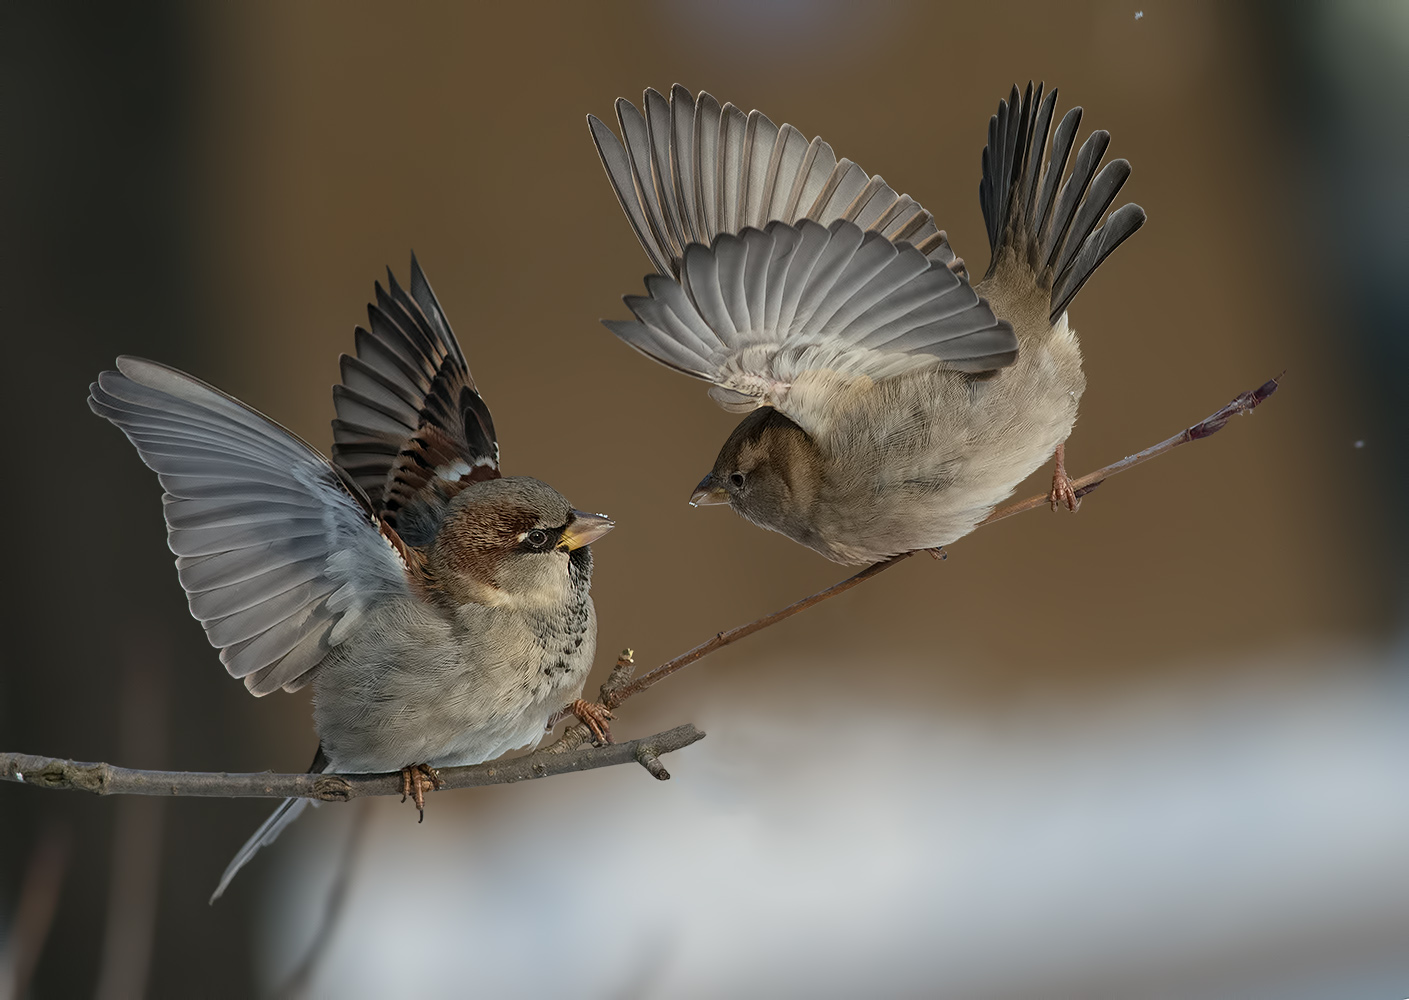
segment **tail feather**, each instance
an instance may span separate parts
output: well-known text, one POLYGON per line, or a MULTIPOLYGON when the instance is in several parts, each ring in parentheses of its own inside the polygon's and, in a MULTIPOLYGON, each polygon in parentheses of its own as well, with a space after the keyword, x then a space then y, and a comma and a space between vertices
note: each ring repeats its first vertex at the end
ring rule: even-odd
POLYGON ((1071 228, 1090 184, 1096 168, 1109 144, 1109 133, 1097 129, 1083 144, 1078 152, 1069 177, 1062 187, 1051 223, 1051 229, 1043 243, 1043 267, 1054 268, 1068 241, 1079 239, 1080 235, 1071 228))
MULTIPOLYGON (((1042 177, 1042 188, 1037 214, 1032 217, 1032 233, 1039 237, 1049 231, 1053 208, 1056 202, 1057 190, 1066 166, 1082 116, 1082 108, 1076 106, 1066 114, 1059 123, 1053 138, 1048 165, 1044 173, 1041 162, 1041 150, 1036 150, 1036 155, 1031 157, 1042 177)), ((1049 99, 1055 106, 1056 90, 1049 95, 1049 99)), ((1036 245, 1042 245, 1039 238, 1036 245)))
POLYGON ((1064 274, 1088 237, 1097 227, 1102 216, 1131 172, 1130 164, 1125 159, 1118 159, 1106 165, 1092 181, 1086 193, 1085 199, 1080 205, 1071 228, 1071 238, 1066 240, 1060 256, 1054 264, 1058 275, 1064 274))
MULTIPOLYGON (((1056 91, 1052 91, 1045 100, 1041 98, 1041 85, 1036 98, 1040 105, 1028 137, 1027 148, 1046 149, 1055 108, 1056 91)), ((1042 179, 1042 167, 1041 156, 1026 155, 1023 171, 1022 189, 1024 193, 1023 207, 1027 218, 1038 218, 1034 214, 1042 179)), ((1080 116, 1079 108, 1074 111, 1080 116)))
POLYGON ((219 899, 235 876, 254 856, 261 848, 273 843, 280 833, 302 813, 312 800, 302 798, 291 798, 285 800, 243 845, 225 869, 209 901, 212 905, 219 899))
MULTIPOLYGON (((315 801, 305 798, 290 798, 284 800, 269 817, 242 846, 224 870, 217 886, 209 900, 213 905, 222 895, 235 876, 254 856, 260 849, 273 843, 284 829, 302 814, 309 805, 316 805, 315 801)), ((321 773, 329 766, 320 744, 308 773, 321 773)))
POLYGON ((1144 223, 1144 211, 1138 205, 1126 204, 1111 214, 1104 225, 1096 230, 1082 245, 1077 255, 1053 288, 1052 297, 1052 315, 1059 316, 1067 310, 1075 295, 1109 254, 1144 223))
POLYGON ((992 253, 988 277, 992 277, 1005 250, 1014 249, 1029 264, 1041 284, 1051 288, 1050 322, 1055 323, 1102 261, 1143 223, 1146 215, 1138 205, 1128 204, 1116 210, 1101 225, 1102 217, 1131 173, 1130 163, 1120 158, 1097 170, 1110 142, 1109 132, 1095 130, 1077 152, 1068 177, 1062 182, 1082 115, 1081 107, 1073 108, 1059 121, 1047 150, 1048 134, 1055 111, 1056 89, 1043 96, 1043 86, 1029 84, 1021 95, 1015 85, 1008 101, 1000 101, 998 112, 990 119, 988 143, 984 151, 980 196, 992 253))

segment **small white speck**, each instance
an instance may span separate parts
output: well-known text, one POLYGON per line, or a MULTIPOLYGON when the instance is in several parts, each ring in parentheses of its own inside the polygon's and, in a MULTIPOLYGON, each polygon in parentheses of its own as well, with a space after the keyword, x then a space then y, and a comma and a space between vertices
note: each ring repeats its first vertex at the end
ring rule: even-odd
POLYGON ((1143 10, 1135 12, 1135 20, 1139 20, 1143 18, 1144 14, 1143 10))
POLYGON ((16 771, 15 776, 18 781, 22 782, 25 780, 23 775, 21 771, 16 771))
POLYGON ((1362 438, 1361 440, 1357 440, 1353 443, 1353 447, 1357 449, 1361 449, 1365 446, 1365 442, 1362 438))

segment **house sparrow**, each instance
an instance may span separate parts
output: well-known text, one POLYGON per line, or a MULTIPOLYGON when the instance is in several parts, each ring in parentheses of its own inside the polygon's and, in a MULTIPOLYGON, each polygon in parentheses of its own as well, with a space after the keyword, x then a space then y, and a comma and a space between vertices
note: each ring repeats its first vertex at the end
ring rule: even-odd
MULTIPOLYGON (((311 772, 403 772, 403 787, 423 810, 424 790, 437 784, 436 767, 477 763, 540 740, 549 719, 567 703, 605 739, 605 711, 579 699, 595 650, 596 620, 589 592, 593 542, 614 526, 607 517, 576 510, 548 484, 528 477, 501 478, 494 424, 431 288, 413 256, 409 297, 392 277, 369 307, 370 329, 356 330, 357 357, 341 357, 343 384, 335 388, 334 461, 250 407, 189 375, 150 361, 124 356, 90 388, 90 407, 122 429, 160 479, 171 550, 191 608, 228 670, 256 696, 313 685, 315 725, 321 741, 311 772)), ((226 868, 212 902, 244 864, 302 811, 309 799, 286 799, 226 868)))
POLYGON ((858 564, 948 543, 966 534, 1025 478, 1056 454, 1051 504, 1077 508, 1062 460, 1084 385, 1079 347, 1065 311, 1102 260, 1144 222, 1144 210, 1129 203, 1100 221, 1131 170, 1125 159, 1096 170, 1110 137, 1098 130, 1080 148, 1067 181, 1060 188, 1082 109, 1071 109, 1051 133, 1056 96, 1030 84, 1021 96, 1016 87, 990 121, 979 192, 992 254, 987 274, 975 288, 928 210, 796 129, 676 86, 669 98, 647 89, 642 112, 622 98, 615 104, 624 144, 598 118, 587 119, 609 179, 657 273, 646 278, 647 296, 625 298, 637 321, 604 321, 626 343, 669 367, 713 383, 709 394, 730 411, 748 411, 691 497, 694 505, 726 503, 753 523, 786 535, 839 563, 858 564))

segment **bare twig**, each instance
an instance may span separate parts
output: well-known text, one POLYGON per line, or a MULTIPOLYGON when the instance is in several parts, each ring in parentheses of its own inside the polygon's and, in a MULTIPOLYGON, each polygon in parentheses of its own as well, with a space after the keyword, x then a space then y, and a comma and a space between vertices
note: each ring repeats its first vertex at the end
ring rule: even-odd
POLYGON ((913 553, 905 553, 867 567, 851 577, 819 592, 802 599, 778 611, 749 623, 717 634, 705 642, 657 667, 632 682, 602 693, 604 704, 614 709, 629 698, 652 686, 671 674, 713 652, 857 586, 906 558, 913 553))
MULTIPOLYGON (((14 753, 0 753, 0 779, 22 782, 40 787, 82 790, 102 795, 117 794, 212 797, 310 798, 325 801, 345 801, 371 795, 401 795, 401 774, 300 774, 149 771, 14 753)), ((637 753, 643 747, 657 756, 683 748, 703 738, 703 732, 688 724, 653 736, 629 742, 555 753, 550 748, 509 760, 439 770, 444 789, 454 789, 515 782, 627 763, 639 763, 637 753)))
POLYGON ((634 658, 634 650, 626 648, 619 656, 613 669, 601 687, 600 694, 603 704, 607 704, 623 688, 628 684, 634 672, 635 667, 634 658))
MULTIPOLYGON (((849 590, 909 557, 913 552, 898 555, 867 567, 849 578, 755 621, 717 634, 705 642, 657 667, 628 684, 621 685, 609 691, 604 684, 602 702, 609 708, 614 708, 668 676, 711 653, 849 590)), ((1181 445, 1208 437, 1223 427, 1231 417, 1250 412, 1279 388, 1280 375, 1256 389, 1241 394, 1212 415, 1160 443, 1074 480, 1072 484, 1079 498, 1091 492, 1109 478, 1168 452, 1181 445)), ((996 510, 979 523, 980 527, 1023 512, 1045 506, 1049 503, 1049 494, 1041 494, 996 510)))
MULTIPOLYGON (((610 708, 609 699, 611 693, 621 688, 630 678, 634 670, 634 650, 626 647, 619 656, 611 672, 600 688, 599 699, 602 705, 610 708)), ((593 738, 593 734, 585 723, 580 722, 566 730, 562 738, 550 748, 551 752, 566 752, 593 738)), ((547 722, 547 729, 551 730, 561 721, 574 716, 573 706, 569 705, 553 715, 547 722)))
POLYGON ((651 775, 659 780, 669 780, 671 776, 659 759, 650 749, 643 747, 637 750, 636 759, 651 775))
MULTIPOLYGON (((1215 413, 1164 441, 1072 481, 1077 497, 1080 498, 1093 491, 1111 477, 1164 454, 1179 446, 1208 437, 1220 430, 1232 417, 1251 413, 1254 409, 1276 391, 1285 372, 1256 389, 1242 393, 1215 413)), ((1047 504, 1049 496, 1044 495, 1011 504, 997 510, 979 523, 980 527, 1047 504)))
MULTIPOLYGON (((401 794, 400 775, 248 774, 143 771, 12 753, 0 753, 0 779, 26 782, 52 788, 74 788, 101 794, 191 795, 221 797, 303 797, 340 802, 363 796, 401 794)), ((528 755, 507 761, 441 770, 445 789, 511 782, 635 761, 659 779, 669 777, 658 756, 698 741, 703 735, 690 724, 633 742, 583 748, 592 735, 585 725, 574 725, 555 743, 528 755)), ((750 623, 720 633, 632 681, 633 661, 628 649, 601 688, 601 703, 610 709, 713 652, 849 590, 914 554, 906 553, 872 565, 841 582, 750 623)), ((1271 379, 1258 388, 1242 394, 1210 416, 1162 442, 1072 481, 1080 498, 1111 477, 1168 452, 1181 445, 1208 437, 1223 427, 1232 416, 1249 413, 1278 388, 1279 379, 1271 379)), ((1047 493, 999 509, 980 522, 980 526, 1048 504, 1047 493)))

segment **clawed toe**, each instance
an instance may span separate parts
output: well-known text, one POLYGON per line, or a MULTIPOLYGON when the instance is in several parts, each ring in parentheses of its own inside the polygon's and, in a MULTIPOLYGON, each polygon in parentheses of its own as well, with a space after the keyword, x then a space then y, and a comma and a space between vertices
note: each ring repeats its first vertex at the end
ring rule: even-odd
POLYGON ((402 802, 411 797, 419 813, 418 823, 424 820, 425 793, 427 789, 437 791, 443 787, 444 783, 435 769, 424 763, 405 767, 401 770, 402 782, 402 802))
POLYGON ((595 741, 601 744, 609 744, 613 742, 609 723, 614 717, 610 710, 603 705, 577 698, 570 706, 572 713, 592 731, 595 741))
POLYGON ((1053 485, 1048 499, 1052 510, 1056 511, 1063 506, 1069 511, 1074 512, 1079 508, 1080 502, 1070 480, 1064 475, 1054 476, 1053 485))
POLYGON ((1051 508, 1054 512, 1063 506, 1069 511, 1074 512, 1078 510, 1080 503, 1073 484, 1065 471, 1064 462, 1064 443, 1056 447, 1055 454, 1055 465, 1051 491, 1048 498, 1051 508))

